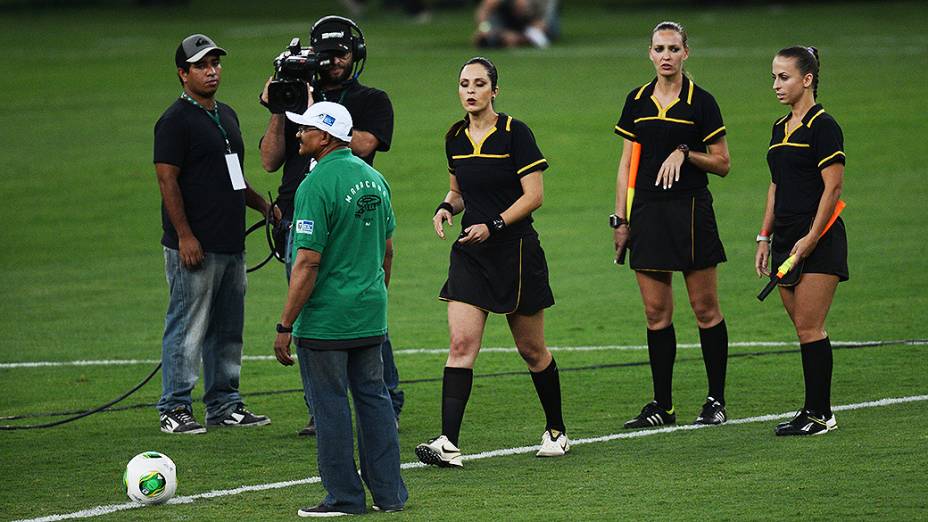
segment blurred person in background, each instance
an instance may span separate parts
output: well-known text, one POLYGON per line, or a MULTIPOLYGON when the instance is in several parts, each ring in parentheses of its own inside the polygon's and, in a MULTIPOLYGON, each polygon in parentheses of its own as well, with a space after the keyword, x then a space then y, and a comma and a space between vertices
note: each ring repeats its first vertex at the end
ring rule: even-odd
POLYGON ((560 32, 557 0, 482 0, 476 9, 475 18, 477 29, 473 37, 474 45, 479 48, 508 48, 524 46, 533 46, 539 48, 548 48, 552 41, 557 40, 560 32))

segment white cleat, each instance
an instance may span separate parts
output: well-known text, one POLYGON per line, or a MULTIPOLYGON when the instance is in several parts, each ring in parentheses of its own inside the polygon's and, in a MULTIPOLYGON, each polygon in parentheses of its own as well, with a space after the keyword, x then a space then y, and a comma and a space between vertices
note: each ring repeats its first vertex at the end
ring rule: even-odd
POLYGON ((426 443, 419 444, 415 449, 415 452, 420 461, 426 464, 442 467, 463 467, 460 450, 453 444, 449 440, 444 434, 426 443))
POLYGON ((535 457, 552 457, 563 456, 569 451, 570 447, 569 438, 565 435, 567 434, 554 429, 544 431, 542 438, 540 448, 535 457))

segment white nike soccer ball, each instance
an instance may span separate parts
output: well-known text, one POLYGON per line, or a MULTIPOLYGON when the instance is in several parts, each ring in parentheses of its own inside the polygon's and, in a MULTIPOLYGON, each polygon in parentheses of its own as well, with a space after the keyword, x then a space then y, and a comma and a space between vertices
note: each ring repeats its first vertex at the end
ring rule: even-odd
POLYGON ((130 499, 143 504, 159 504, 165 502, 174 496, 177 484, 176 473, 176 467, 173 461, 164 454, 153 451, 149 451, 138 454, 130 460, 126 467, 123 477, 127 495, 130 499))

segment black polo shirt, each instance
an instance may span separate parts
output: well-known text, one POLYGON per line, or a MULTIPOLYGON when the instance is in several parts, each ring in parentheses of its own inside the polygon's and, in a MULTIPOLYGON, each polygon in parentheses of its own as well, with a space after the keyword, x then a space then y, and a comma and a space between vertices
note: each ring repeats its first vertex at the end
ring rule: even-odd
MULTIPOLYGON (((503 113, 499 113, 497 123, 478 144, 472 140, 465 125, 452 138, 446 141, 446 153, 450 173, 454 175, 463 197, 465 210, 462 220, 462 230, 474 224, 488 222, 510 207, 523 193, 520 179, 531 172, 547 170, 548 164, 536 143, 533 133, 526 124, 503 113)), ((491 239, 503 239, 520 237, 532 231, 532 218, 530 214, 524 219, 509 225, 500 233, 494 234, 491 239)))
POLYGON ((804 116, 798 128, 788 129, 790 113, 774 122, 767 159, 772 181, 776 186, 774 213, 779 219, 816 213, 824 190, 824 184, 821 174, 822 169, 834 163, 845 164, 845 154, 843 150, 843 136, 840 125, 817 103, 804 116))
MULTIPOLYGON (((242 253, 244 248, 245 190, 233 190, 225 158, 226 144, 221 131, 205 110, 179 98, 163 114, 154 127, 154 162, 175 165, 181 170, 178 182, 184 202, 184 209, 191 229, 204 251, 218 253, 242 253)), ((217 102, 221 122, 228 135, 232 152, 237 153, 244 173, 244 148, 237 114, 228 106, 217 102)), ((178 249, 177 233, 162 202, 162 224, 164 233, 161 242, 166 247, 178 249)))
MULTIPOLYGON (((314 101, 328 101, 338 103, 346 107, 352 118, 354 130, 370 132, 379 140, 379 146, 368 156, 360 158, 373 167, 376 151, 388 151, 391 146, 394 122, 394 113, 390 99, 384 91, 362 85, 356 80, 352 80, 345 88, 328 91, 314 91, 313 96, 314 101)), ((299 126, 286 118, 285 127, 285 161, 282 179, 278 192, 278 205, 286 219, 291 219, 293 214, 293 200, 296 191, 309 169, 310 158, 299 155, 299 141, 295 136, 299 126)))
POLYGON ((653 94, 657 79, 631 91, 628 95, 619 120, 615 127, 615 133, 629 140, 641 143, 641 154, 635 192, 674 192, 684 194, 696 192, 708 185, 707 173, 690 162, 684 162, 681 168, 680 179, 667 190, 654 184, 661 165, 680 144, 687 144, 692 151, 707 152, 707 145, 717 141, 726 134, 719 107, 712 95, 695 84, 684 75, 680 96, 666 107, 662 107, 653 94))

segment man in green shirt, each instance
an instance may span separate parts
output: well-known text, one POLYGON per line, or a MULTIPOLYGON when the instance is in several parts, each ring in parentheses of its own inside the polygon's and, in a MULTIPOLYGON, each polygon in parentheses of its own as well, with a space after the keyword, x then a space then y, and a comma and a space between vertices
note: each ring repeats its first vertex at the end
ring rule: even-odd
POLYGON ((303 114, 287 112, 287 118, 299 125, 300 155, 314 157, 318 164, 299 186, 295 198, 293 248, 296 252, 287 299, 277 330, 274 352, 281 365, 293 365, 290 348, 292 334, 298 352, 300 365, 310 378, 304 383, 317 420, 317 466, 328 495, 318 505, 298 510, 302 518, 364 513, 366 505, 362 478, 372 493, 375 510, 400 511, 409 496, 400 474, 398 435, 392 406, 384 381, 380 348, 387 330, 387 287, 392 257, 392 235, 395 225, 389 186, 379 172, 352 154, 350 148, 352 121, 347 109, 333 102, 317 102, 303 114), (361 475, 359 479, 354 463, 352 422, 347 393, 350 387, 357 411, 361 475))

